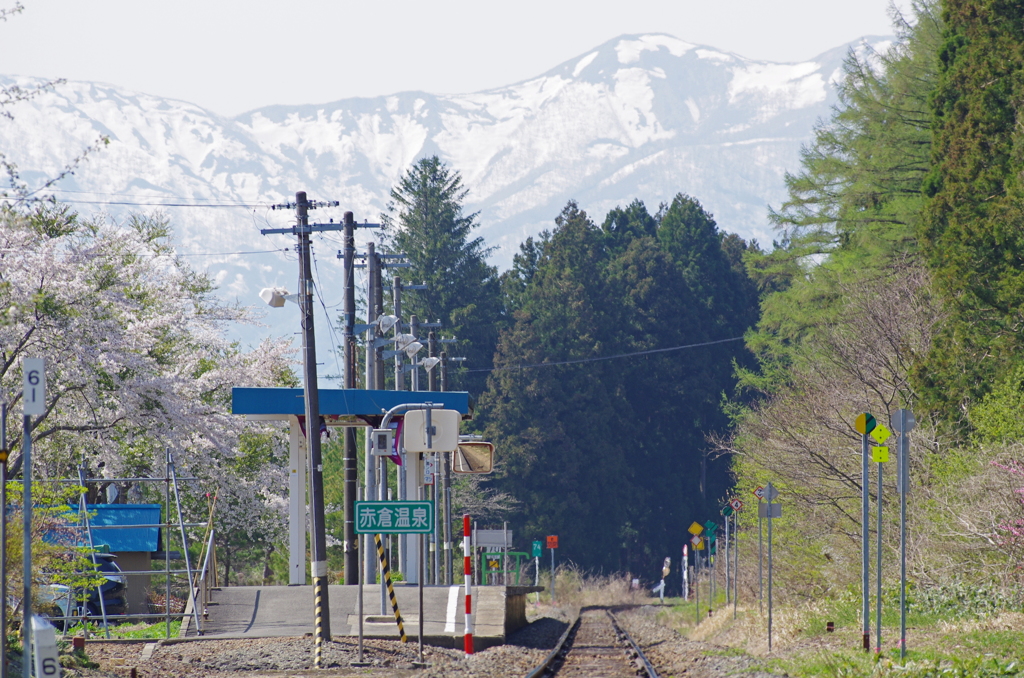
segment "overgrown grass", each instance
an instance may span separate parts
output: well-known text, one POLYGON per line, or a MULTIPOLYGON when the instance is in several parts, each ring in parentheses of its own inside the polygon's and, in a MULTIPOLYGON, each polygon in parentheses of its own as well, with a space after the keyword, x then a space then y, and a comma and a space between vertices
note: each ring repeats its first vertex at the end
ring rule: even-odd
MULTIPOLYGON (((122 624, 117 625, 111 624, 109 627, 111 638, 124 639, 158 639, 165 638, 167 633, 167 626, 165 620, 154 623, 122 624)), ((95 638, 104 638, 105 634, 101 624, 91 622, 87 623, 88 636, 95 638)), ((170 637, 177 637, 182 623, 180 620, 172 620, 170 627, 170 637)), ((68 629, 68 636, 78 635, 82 633, 82 625, 79 624, 68 629)))

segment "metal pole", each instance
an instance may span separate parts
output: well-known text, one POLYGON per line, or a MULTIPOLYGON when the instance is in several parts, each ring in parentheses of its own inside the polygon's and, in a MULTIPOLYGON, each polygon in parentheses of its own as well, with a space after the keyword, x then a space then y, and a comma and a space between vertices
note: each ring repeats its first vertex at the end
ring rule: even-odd
POLYGON ((762 502, 759 497, 758 502, 758 570, 759 592, 758 596, 760 613, 764 614, 763 599, 763 521, 761 509, 762 502))
POLYGON ((733 514, 734 540, 734 562, 733 575, 734 591, 733 595, 734 619, 737 619, 738 595, 738 568, 739 552, 738 529, 738 512, 733 514))
POLYGON ((730 557, 730 543, 729 538, 730 534, 729 529, 729 516, 726 516, 724 521, 725 539, 725 577, 726 599, 726 606, 731 602, 730 557))
POLYGON ((862 609, 863 631, 862 645, 865 651, 870 650, 870 595, 869 552, 870 548, 869 521, 869 446, 867 434, 862 434, 862 609))
POLYGON ((769 499, 768 504, 767 525, 768 555, 768 652, 772 652, 773 607, 773 569, 772 546, 772 500, 771 500, 773 489, 772 484, 768 482, 767 489, 769 499))
POLYGON ((699 566, 700 558, 699 551, 695 545, 694 552, 694 586, 695 598, 696 620, 696 624, 700 624, 700 613, 699 592, 700 588, 699 581, 699 566))
POLYGON ((311 505, 310 518, 313 534, 311 571, 314 590, 314 616, 316 651, 314 658, 314 666, 321 667, 321 643, 331 639, 329 608, 323 470, 319 424, 320 417, 314 327, 313 290, 310 249, 310 234, 307 215, 308 205, 306 193, 301 191, 296 193, 296 213, 299 238, 300 280, 298 293, 302 318, 305 409, 310 501, 311 505))
POLYGON ((907 533, 907 494, 909 482, 909 433, 907 429, 906 410, 901 408, 900 413, 901 428, 899 442, 900 453, 899 462, 901 478, 900 491, 900 517, 901 565, 900 569, 901 583, 900 597, 901 611, 901 620, 900 647, 901 659, 905 659, 906 653, 906 555, 907 533))
POLYGON ((551 554, 551 598, 552 604, 555 600, 555 548, 550 548, 551 554))
MULTIPOLYGON (((418 584, 419 611, 418 632, 418 661, 422 664, 424 661, 423 656, 424 614, 424 608, 423 599, 425 571, 424 536, 422 532, 417 535, 419 541, 418 584)), ((422 500, 425 492, 425 488, 420 488, 418 499, 422 500)))
MULTIPOLYGON (((169 455, 165 460, 165 491, 164 524, 163 536, 164 542, 165 572, 165 638, 169 639, 171 632, 170 628, 171 622, 170 602, 171 596, 170 553, 170 536, 171 532, 170 511, 170 482, 169 455)), ((229 585, 228 579, 226 575, 225 586, 229 585)))
POLYGON ((183 515, 181 508, 180 494, 178 488, 176 470, 172 454, 169 450, 168 453, 169 467, 171 472, 172 486, 175 498, 176 508, 184 558, 186 565, 186 573, 188 578, 189 588, 189 594, 192 601, 193 612, 197 635, 202 635, 202 631, 199 606, 196 601, 193 577, 183 515))
MULTIPOLYGON (((452 525, 451 480, 451 458, 449 454, 442 455, 443 471, 444 529, 444 540, 446 576, 448 586, 453 585, 453 558, 452 525)), ((440 391, 447 391, 448 387, 447 370, 447 353, 443 351, 440 354, 441 361, 438 367, 440 371, 440 391)))
POLYGON ((440 548, 440 535, 439 504, 440 506, 438 488, 440 487, 439 476, 439 464, 442 453, 434 453, 434 483, 431 488, 431 493, 433 501, 434 521, 433 543, 434 547, 433 554, 433 574, 432 583, 436 585, 441 584, 440 571, 440 557, 441 553, 440 548))
POLYGON ((876 546, 876 647, 876 653, 881 653, 882 633, 882 562, 883 558, 882 551, 883 511, 883 463, 878 462, 877 497, 876 505, 877 515, 876 546))
POLYGON ((6 565, 7 547, 6 522, 7 500, 7 462, 9 454, 7 443, 7 404, 3 402, 0 406, 0 678, 7 678, 7 575, 6 565))
POLYGON ((32 642, 31 637, 31 624, 32 606, 31 591, 32 575, 31 552, 32 493, 31 486, 32 471, 31 448, 32 444, 31 435, 31 415, 23 415, 23 451, 22 464, 23 486, 23 575, 22 606, 23 610, 22 631, 23 646, 22 665, 23 678, 30 678, 32 660, 31 655, 32 642))
MULTIPOLYGON (((360 583, 358 540, 355 530, 354 502, 358 489, 358 478, 356 454, 356 433, 354 427, 344 427, 343 463, 344 471, 344 529, 345 583, 351 585, 360 583)), ((344 308, 343 344, 345 388, 352 389, 356 388, 354 333, 355 296, 354 281, 354 261, 355 249, 353 212, 345 212, 343 244, 344 308)))
MULTIPOLYGON (((413 391, 420 391, 419 376, 419 371, 418 362, 415 355, 410 358, 412 376, 411 381, 413 391)), ((418 339, 419 329, 418 317, 415 315, 410 315, 410 334, 418 339)))

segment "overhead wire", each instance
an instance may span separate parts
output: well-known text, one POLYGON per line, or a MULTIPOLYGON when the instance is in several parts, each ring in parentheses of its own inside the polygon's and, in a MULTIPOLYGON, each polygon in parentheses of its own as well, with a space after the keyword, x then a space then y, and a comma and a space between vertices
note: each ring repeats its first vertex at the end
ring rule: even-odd
POLYGON ((743 340, 744 336, 664 348, 616 354, 608 356, 604 356, 524 365, 513 365, 501 367, 464 370, 466 373, 504 371, 587 363, 611 360, 646 355, 662 353, 707 346, 743 340))
POLYGON ((338 356, 338 339, 326 305, 323 298, 324 294, 318 267, 318 261, 313 248, 311 245, 310 253, 313 264, 313 268, 316 280, 314 282, 314 288, 317 293, 317 297, 323 309, 332 343, 331 349, 335 360, 338 376, 334 379, 342 379, 344 375, 340 366, 340 362, 338 356))

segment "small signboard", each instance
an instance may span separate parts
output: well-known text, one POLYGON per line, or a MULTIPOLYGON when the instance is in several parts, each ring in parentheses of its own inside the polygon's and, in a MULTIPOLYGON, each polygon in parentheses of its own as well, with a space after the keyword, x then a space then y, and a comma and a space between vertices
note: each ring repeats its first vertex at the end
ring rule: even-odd
POLYGON ((704 550, 704 539, 698 536, 695 536, 691 541, 693 544, 695 550, 704 550))
POLYGON ((423 460, 424 464, 424 485, 434 485, 435 481, 436 467, 436 461, 433 455, 426 455, 423 460))
POLYGON ((862 413, 855 418, 855 429, 864 436, 870 433, 875 429, 877 422, 874 416, 868 413, 862 413))
POLYGON ((513 534, 511 530, 486 529, 478 529, 474 535, 474 542, 476 546, 491 548, 511 548, 513 541, 513 534))
POLYGON ((718 527, 718 524, 711 520, 709 520, 704 523, 705 530, 709 533, 713 533, 718 527))
POLYGON ((753 494, 760 500, 764 500, 764 493, 765 489, 763 486, 759 486, 753 490, 753 494))
POLYGON ((759 504, 759 518, 782 518, 782 505, 778 503, 773 503, 771 504, 759 504), (769 507, 771 507, 771 512, 769 515, 769 507))
POLYGON ((558 549, 558 535, 548 535, 546 538, 546 545, 548 549, 558 549))
POLYGON ((728 504, 727 505, 723 507, 721 511, 722 515, 726 517, 730 516, 734 512, 732 506, 728 504))
POLYGON ((872 462, 883 463, 889 461, 889 447, 885 446, 877 446, 872 448, 872 462))
POLYGON ((872 431, 871 436, 877 443, 882 444, 891 436, 891 432, 885 425, 879 425, 872 431))
POLYGON ((904 433, 909 433, 916 427, 916 420, 912 412, 906 409, 900 409, 891 416, 891 425, 897 432, 904 433), (906 431, 902 431, 903 413, 905 413, 906 431))
POLYGON ((357 501, 354 508, 356 515, 355 532, 359 534, 428 534, 433 532, 433 507, 430 501, 357 501))
POLYGON ((744 503, 739 499, 734 499, 730 501, 730 505, 734 511, 738 511, 742 509, 744 503))
POLYGON ((543 548, 543 545, 541 541, 532 541, 532 557, 537 558, 541 557, 543 548))
POLYGON ((704 527, 698 523, 694 521, 688 529, 689 532, 694 535, 699 535, 703 531, 704 527))
POLYGON ((43 359, 35 358, 26 358, 22 360, 23 374, 23 415, 43 415, 46 411, 46 383, 45 364, 43 359))

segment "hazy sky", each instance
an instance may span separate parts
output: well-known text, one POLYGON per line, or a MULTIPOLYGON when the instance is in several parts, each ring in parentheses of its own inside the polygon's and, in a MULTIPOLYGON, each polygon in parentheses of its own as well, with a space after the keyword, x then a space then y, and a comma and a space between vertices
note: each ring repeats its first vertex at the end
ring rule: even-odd
MULTIPOLYGON (((0 25, 0 73, 99 81, 153 94, 190 101, 227 116, 265 105, 325 102, 353 96, 371 96, 415 89, 438 93, 469 92, 513 83, 539 74, 622 33, 663 32, 752 58, 776 61, 800 61, 864 35, 891 34, 887 0, 522 0, 516 2, 369 0, 292 0, 286 3, 264 0, 22 0, 26 11, 0 25)), ((0 6, 11 6, 15 0, 0 0, 0 6)))

